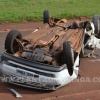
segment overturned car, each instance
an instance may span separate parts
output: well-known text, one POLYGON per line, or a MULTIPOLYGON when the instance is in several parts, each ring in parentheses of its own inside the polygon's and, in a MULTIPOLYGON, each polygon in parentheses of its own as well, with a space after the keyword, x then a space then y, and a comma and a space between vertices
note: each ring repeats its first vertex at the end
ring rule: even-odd
POLYGON ((35 30, 30 34, 22 38, 22 36, 20 32, 16 30, 11 30, 8 34, 5 41, 5 49, 6 53, 2 54, 1 61, 2 67, 1 65, 0 69, 4 77, 6 77, 9 79, 8 82, 18 85, 33 88, 47 90, 55 90, 69 83, 75 79, 77 79, 80 62, 80 57, 84 57, 85 52, 83 48, 93 49, 97 46, 98 49, 99 47, 99 42, 100 40, 96 37, 99 37, 97 30, 98 24, 97 20, 99 19, 96 14, 93 18, 93 22, 87 21, 84 22, 80 21, 69 24, 67 20, 63 19, 61 19, 61 20, 50 17, 49 11, 45 10, 43 14, 43 17, 44 27, 40 28, 38 28, 35 30), (95 40, 95 45, 94 43, 95 40))

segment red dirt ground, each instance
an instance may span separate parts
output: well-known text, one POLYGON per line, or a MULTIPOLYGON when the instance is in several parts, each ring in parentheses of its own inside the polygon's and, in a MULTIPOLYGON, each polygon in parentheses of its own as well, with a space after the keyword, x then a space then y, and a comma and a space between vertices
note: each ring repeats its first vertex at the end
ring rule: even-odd
MULTIPOLYGON (((39 90, 26 88, 14 85, 7 83, 1 82, 0 80, 0 100, 13 100, 18 99, 6 88, 12 88, 19 92, 23 97, 22 100, 68 100, 99 100, 100 90, 100 52, 98 49, 96 52, 98 59, 92 58, 82 58, 81 60, 80 69, 79 73, 82 78, 87 78, 87 77, 91 79, 91 80, 95 77, 99 78, 98 79, 98 82, 83 82, 83 79, 81 83, 80 81, 79 83, 77 78, 75 81, 77 82, 72 82, 69 84, 57 90, 52 92, 48 91, 39 90)), ((25 35, 31 33, 34 29, 38 27, 43 26, 42 22, 27 22, 29 23, 15 24, 1 24, 0 27, 0 44, 1 42, 0 49, 0 50, 1 55, 4 51, 4 41, 7 34, 9 30, 13 29, 17 29, 21 31, 22 31, 23 35, 25 35)), ((74 21, 75 20, 70 20, 70 22, 74 21)), ((83 18, 82 20, 87 20, 83 18)), ((89 20, 91 19, 87 19, 89 20)))

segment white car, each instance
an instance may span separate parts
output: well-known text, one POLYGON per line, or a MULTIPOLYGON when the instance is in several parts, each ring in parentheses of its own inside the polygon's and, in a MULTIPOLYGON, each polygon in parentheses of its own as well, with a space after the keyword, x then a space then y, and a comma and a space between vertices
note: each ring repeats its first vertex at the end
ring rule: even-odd
MULTIPOLYGON (((6 52, 1 56, 1 64, 0 69, 7 82, 18 85, 26 87, 47 90, 55 90, 69 83, 75 79, 77 78, 80 64, 80 57, 84 57, 84 48, 87 47, 91 49, 96 47, 99 48, 99 42, 94 43, 94 41, 100 41, 100 40, 95 37, 95 28, 93 23, 88 21, 84 22, 75 22, 69 25, 68 25, 66 20, 61 20, 55 19, 50 17, 48 10, 44 11, 44 17, 43 15, 45 25, 42 29, 37 29, 30 34, 31 35, 25 36, 22 40, 22 37, 19 31, 15 30, 11 30, 8 34, 5 41, 5 48, 6 52)), ((97 20, 97 17, 92 19, 97 20)), ((95 27, 96 25, 98 23, 95 23, 95 27)))

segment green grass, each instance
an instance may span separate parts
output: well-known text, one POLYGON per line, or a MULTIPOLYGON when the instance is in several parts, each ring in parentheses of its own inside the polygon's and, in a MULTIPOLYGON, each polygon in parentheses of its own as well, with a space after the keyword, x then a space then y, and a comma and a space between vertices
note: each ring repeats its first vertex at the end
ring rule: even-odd
POLYGON ((50 10, 52 16, 56 17, 57 18, 69 18, 85 16, 88 17, 92 17, 93 14, 100 14, 100 0, 0 0, 0 23, 7 22, 18 22, 35 21, 42 20, 43 11, 46 9, 50 10))

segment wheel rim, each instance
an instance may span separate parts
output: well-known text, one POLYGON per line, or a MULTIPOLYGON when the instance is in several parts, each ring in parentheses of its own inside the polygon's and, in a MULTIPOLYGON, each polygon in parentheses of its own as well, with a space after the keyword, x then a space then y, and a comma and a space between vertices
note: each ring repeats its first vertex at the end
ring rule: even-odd
POLYGON ((21 48, 18 42, 16 41, 19 40, 20 37, 18 35, 14 40, 12 45, 13 47, 12 46, 13 50, 12 49, 13 53, 15 53, 22 50, 21 49, 21 48))

